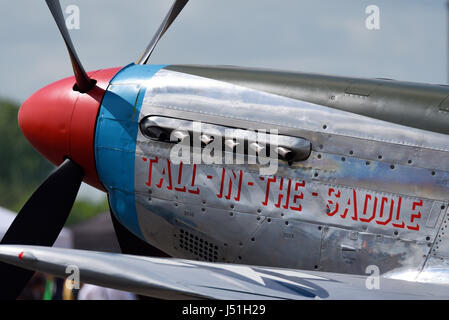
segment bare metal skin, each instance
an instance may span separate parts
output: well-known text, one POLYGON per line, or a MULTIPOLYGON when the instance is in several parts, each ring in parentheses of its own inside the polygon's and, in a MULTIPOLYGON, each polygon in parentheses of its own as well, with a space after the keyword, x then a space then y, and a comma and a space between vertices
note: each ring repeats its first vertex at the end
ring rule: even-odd
MULTIPOLYGON (((365 274, 367 266, 376 265, 383 274, 390 273, 409 279, 426 278, 445 263, 449 250, 444 230, 446 223, 448 162, 449 145, 446 134, 444 104, 449 91, 445 86, 421 85, 384 80, 365 80, 221 67, 170 66, 156 74, 148 84, 139 119, 152 115, 244 129, 257 128, 277 128, 280 134, 310 141, 312 150, 307 159, 290 163, 281 160, 277 174, 266 176, 260 175, 255 167, 247 164, 217 166, 197 164, 195 170, 195 184, 188 186, 194 175, 193 165, 185 164, 180 171, 179 165, 168 164, 171 143, 153 141, 139 133, 136 153, 135 190, 140 225, 148 242, 176 257, 356 274, 365 274), (190 187, 192 192, 180 192, 168 184, 168 165, 179 190, 190 187), (204 241, 213 246, 212 255, 200 246, 204 241), (149 160, 152 160, 152 181, 148 181, 149 160)), ((447 282, 446 272, 440 272, 432 281, 447 282)))

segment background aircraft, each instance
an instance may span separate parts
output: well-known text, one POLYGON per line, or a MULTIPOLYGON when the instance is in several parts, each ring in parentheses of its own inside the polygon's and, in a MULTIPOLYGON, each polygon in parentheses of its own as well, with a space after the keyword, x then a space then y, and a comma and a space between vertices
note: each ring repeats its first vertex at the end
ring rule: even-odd
MULTIPOLYGON (((228 67, 145 65, 155 46, 188 1, 176 1, 153 39, 135 65, 85 73, 65 27, 65 22, 58 2, 47 0, 68 49, 75 75, 39 90, 20 109, 19 124, 24 134, 36 149, 59 167, 30 198, 3 239, 0 251, 3 261, 25 268, 61 275, 67 264, 78 264, 84 281, 159 297, 238 298, 344 298, 355 297, 378 298, 445 298, 447 278, 446 257, 447 166, 443 160, 447 152, 446 129, 449 91, 445 86, 415 84, 382 79, 370 80, 228 67), (163 255, 207 261, 163 260, 33 247, 52 245, 66 220, 82 180, 107 192, 120 244, 124 253, 140 255, 163 255), (248 164, 255 141, 244 137, 242 150, 230 148, 227 153, 242 153, 247 162, 238 165, 174 164, 169 155, 172 147, 196 137, 193 122, 199 120, 206 125, 197 140, 202 150, 215 143, 219 133, 227 129, 278 129, 280 148, 275 149, 280 161, 276 174, 259 174, 259 165, 248 164), (380 291, 368 291, 361 276, 370 265, 376 265, 384 275, 381 282, 386 286, 380 291), (168 271, 181 277, 163 283, 168 271), (218 264, 211 262, 233 262, 247 265, 218 264), (415 282, 408 283, 390 278, 400 278, 415 282), (178 140, 168 139, 176 131, 178 140), (126 275, 113 272, 127 269, 126 275), (204 275, 205 270, 212 272, 210 278, 204 275)), ((9 298, 16 296, 33 273, 3 263, 0 273, 3 281, 2 296, 9 298)))

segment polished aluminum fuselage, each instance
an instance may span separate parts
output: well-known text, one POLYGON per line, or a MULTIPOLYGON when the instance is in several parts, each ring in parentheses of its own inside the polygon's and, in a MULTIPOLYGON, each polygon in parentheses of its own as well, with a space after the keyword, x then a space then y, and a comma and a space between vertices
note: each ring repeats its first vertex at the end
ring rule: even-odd
MULTIPOLYGON (((150 78, 140 82, 141 105, 132 123, 137 124, 147 116, 157 116, 243 129, 277 129, 281 135, 305 139, 311 142, 312 150, 308 159, 291 163, 280 161, 277 173, 270 175, 262 175, 257 164, 236 164, 172 163, 169 153, 174 144, 148 139, 141 131, 137 132, 134 162, 134 191, 138 224, 144 240, 175 257, 213 261, 219 261, 344 273, 365 274, 368 266, 377 266, 381 273, 413 280, 446 281, 449 246, 446 232, 449 185, 449 139, 442 129, 428 130, 428 122, 411 119, 385 121, 385 112, 372 115, 362 107, 370 108, 370 91, 359 89, 359 93, 331 93, 332 89, 316 82, 316 96, 322 97, 329 90, 329 103, 319 103, 310 98, 310 83, 304 100, 276 92, 276 83, 271 89, 257 84, 257 73, 251 81, 237 82, 192 71, 182 67, 168 67, 158 71, 150 78), (361 101, 354 112, 329 105, 347 96, 361 101)), ((392 108, 391 113, 396 115, 395 102, 403 109, 409 96, 381 102, 385 108, 392 108)), ((447 89, 443 87, 436 95, 443 104, 436 106, 445 117, 444 102, 447 89)))

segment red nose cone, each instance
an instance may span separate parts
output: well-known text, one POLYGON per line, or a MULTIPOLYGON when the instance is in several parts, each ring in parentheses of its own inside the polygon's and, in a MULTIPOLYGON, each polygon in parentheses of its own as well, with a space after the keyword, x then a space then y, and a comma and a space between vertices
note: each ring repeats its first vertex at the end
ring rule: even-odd
POLYGON ((83 94, 73 90, 76 78, 72 77, 58 81, 43 88, 30 97, 20 108, 18 118, 20 129, 29 141, 43 156, 56 165, 61 164, 65 158, 70 158, 83 167, 85 174, 84 181, 102 190, 102 186, 98 178, 95 166, 94 149, 94 138, 97 115, 106 89, 110 81, 121 68, 112 68, 89 73, 89 76, 97 81, 97 85, 87 93, 83 94))

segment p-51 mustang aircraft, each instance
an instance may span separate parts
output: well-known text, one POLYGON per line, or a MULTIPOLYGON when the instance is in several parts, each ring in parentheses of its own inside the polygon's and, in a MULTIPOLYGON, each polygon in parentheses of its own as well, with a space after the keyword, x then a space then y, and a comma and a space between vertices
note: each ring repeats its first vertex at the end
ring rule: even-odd
POLYGON ((172 65, 146 65, 153 49, 188 1, 176 0, 142 57, 128 66, 86 73, 71 42, 58 0, 46 0, 68 49, 75 76, 55 82, 34 94, 20 108, 18 121, 22 132, 40 153, 59 167, 34 193, 19 213, 0 244, 0 297, 6 299, 16 298, 35 270, 64 277, 68 265, 79 267, 81 281, 163 298, 236 299, 294 299, 327 298, 334 299, 449 298, 449 242, 447 234, 449 181, 449 90, 447 86, 409 83, 383 79, 363 79, 227 67, 172 65), (123 255, 51 248, 68 216, 82 181, 107 192, 114 224, 123 255), (373 290, 366 270, 379 270, 377 290, 373 290))

